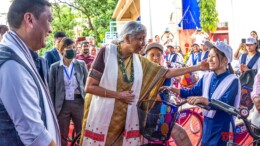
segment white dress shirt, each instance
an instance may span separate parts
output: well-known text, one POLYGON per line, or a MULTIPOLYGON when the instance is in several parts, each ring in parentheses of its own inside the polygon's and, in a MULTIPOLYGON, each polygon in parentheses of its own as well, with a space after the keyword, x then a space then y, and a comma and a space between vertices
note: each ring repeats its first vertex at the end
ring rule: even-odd
POLYGON ((69 66, 68 68, 64 63, 62 58, 61 60, 60 62, 60 66, 63 66, 64 83, 65 87, 65 100, 74 100, 74 94, 80 94, 79 90, 76 88, 78 88, 78 84, 76 78, 74 64, 74 58, 72 61, 69 66))

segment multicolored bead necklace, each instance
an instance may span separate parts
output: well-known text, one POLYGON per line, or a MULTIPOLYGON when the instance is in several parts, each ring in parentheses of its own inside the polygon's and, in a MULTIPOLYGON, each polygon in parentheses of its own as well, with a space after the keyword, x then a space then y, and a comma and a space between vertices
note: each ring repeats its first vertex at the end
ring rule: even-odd
POLYGON ((134 72, 133 59, 131 62, 131 74, 130 79, 127 77, 126 68, 122 58, 122 54, 120 48, 120 43, 117 48, 118 48, 118 52, 117 56, 118 58, 118 62, 124 78, 124 81, 128 83, 132 83, 134 80, 134 72))

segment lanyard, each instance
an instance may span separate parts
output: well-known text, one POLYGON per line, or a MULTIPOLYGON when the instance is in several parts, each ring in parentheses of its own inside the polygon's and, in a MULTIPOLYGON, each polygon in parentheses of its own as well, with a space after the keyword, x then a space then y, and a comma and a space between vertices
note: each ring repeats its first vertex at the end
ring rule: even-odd
POLYGON ((69 81, 71 79, 74 68, 74 64, 72 64, 72 68, 69 76, 67 70, 64 66, 63 68, 65 72, 67 77, 68 77, 69 81))

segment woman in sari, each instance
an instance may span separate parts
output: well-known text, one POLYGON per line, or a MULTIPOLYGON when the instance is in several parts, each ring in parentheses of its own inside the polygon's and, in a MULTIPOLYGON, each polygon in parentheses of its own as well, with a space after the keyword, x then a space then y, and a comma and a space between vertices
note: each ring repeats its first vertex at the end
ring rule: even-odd
POLYGON ((85 90, 86 89, 87 94, 85 98, 82 136, 81 137, 81 145, 87 146, 88 145, 95 146, 102 145, 116 145, 120 146, 131 145, 135 146, 140 145, 139 123, 136 104, 139 100, 156 98, 159 88, 166 78, 170 78, 175 76, 179 76, 186 73, 195 71, 208 69, 208 64, 204 61, 195 66, 178 69, 167 69, 151 62, 137 53, 145 46, 146 30, 144 25, 133 22, 128 22, 122 27, 122 31, 120 32, 117 45, 111 44, 106 49, 101 49, 94 62, 88 78, 85 90))

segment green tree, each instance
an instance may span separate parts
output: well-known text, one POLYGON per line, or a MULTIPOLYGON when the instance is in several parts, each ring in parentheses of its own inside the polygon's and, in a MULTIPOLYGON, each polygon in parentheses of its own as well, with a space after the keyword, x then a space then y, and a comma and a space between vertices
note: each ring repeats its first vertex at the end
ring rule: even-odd
POLYGON ((218 12, 216 10, 216 0, 200 0, 199 6, 200 8, 200 15, 201 25, 203 30, 208 33, 211 31, 216 31, 218 23, 219 23, 218 14, 218 12))
POLYGON ((52 49, 54 44, 53 43, 54 38, 53 35, 55 32, 62 31, 66 33, 66 35, 72 38, 74 37, 74 33, 73 30, 77 23, 76 22, 76 18, 78 17, 77 13, 72 13, 72 8, 66 5, 61 5, 57 3, 53 3, 52 6, 53 20, 51 25, 52 27, 52 31, 53 31, 52 35, 48 37, 46 44, 47 44, 46 48, 40 50, 40 55, 42 55, 48 50, 52 49))
POLYGON ((83 33, 83 35, 89 35, 93 36, 96 40, 98 44, 101 43, 105 36, 105 32, 109 31, 109 27, 110 23, 109 23, 112 19, 112 15, 115 8, 118 0, 74 0, 73 2, 69 2, 66 0, 58 0, 58 2, 65 4, 66 4, 71 7, 78 11, 81 14, 81 18, 86 21, 83 21, 84 24, 77 24, 80 25, 84 28, 83 33))
MULTIPOLYGON (((105 37, 105 33, 109 31, 109 27, 110 23, 109 23, 112 19, 112 15, 115 8, 118 0, 75 0, 71 1, 65 0, 54 0, 54 3, 52 5, 52 10, 54 19, 52 23, 53 34, 58 31, 64 31, 69 37, 74 38, 74 34, 73 31, 76 25, 83 28, 82 36, 93 36, 96 40, 96 44, 100 44, 105 37)), ((53 48, 53 35, 47 39, 47 47, 39 52, 41 56, 49 49, 53 48)))

